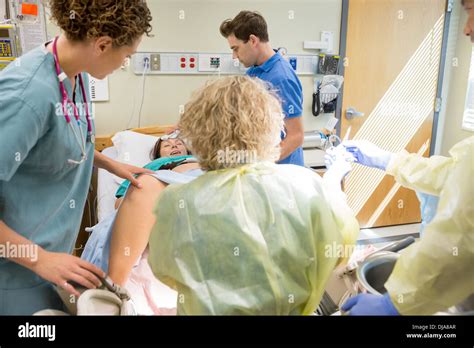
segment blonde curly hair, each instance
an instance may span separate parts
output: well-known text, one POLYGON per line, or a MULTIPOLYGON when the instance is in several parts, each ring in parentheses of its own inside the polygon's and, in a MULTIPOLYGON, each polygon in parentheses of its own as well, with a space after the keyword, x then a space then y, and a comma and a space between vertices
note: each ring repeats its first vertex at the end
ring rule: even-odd
POLYGON ((210 82, 195 92, 187 104, 179 123, 181 135, 186 141, 192 152, 199 160, 200 164, 204 170, 215 170, 241 166, 242 164, 259 161, 276 161, 280 154, 280 133, 283 128, 283 121, 284 117, 280 102, 275 92, 269 89, 269 85, 260 80, 244 76, 233 76, 218 79, 210 82))

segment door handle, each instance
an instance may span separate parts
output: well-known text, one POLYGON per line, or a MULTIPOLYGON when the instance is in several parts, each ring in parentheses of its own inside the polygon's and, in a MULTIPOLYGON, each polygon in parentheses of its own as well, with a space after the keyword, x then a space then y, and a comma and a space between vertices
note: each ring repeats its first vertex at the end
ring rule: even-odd
POLYGON ((362 112, 358 112, 355 108, 351 107, 349 107, 346 111, 346 118, 349 120, 354 118, 355 117, 363 117, 365 114, 362 112))

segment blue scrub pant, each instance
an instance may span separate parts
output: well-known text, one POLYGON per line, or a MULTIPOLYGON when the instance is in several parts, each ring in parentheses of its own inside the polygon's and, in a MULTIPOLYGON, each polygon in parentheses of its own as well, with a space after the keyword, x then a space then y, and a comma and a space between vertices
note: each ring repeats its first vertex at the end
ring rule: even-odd
POLYGON ((62 302, 50 282, 44 282, 39 285, 30 288, 12 289, 0 289, 0 315, 31 315, 43 309, 55 309, 64 311, 64 307, 62 302))

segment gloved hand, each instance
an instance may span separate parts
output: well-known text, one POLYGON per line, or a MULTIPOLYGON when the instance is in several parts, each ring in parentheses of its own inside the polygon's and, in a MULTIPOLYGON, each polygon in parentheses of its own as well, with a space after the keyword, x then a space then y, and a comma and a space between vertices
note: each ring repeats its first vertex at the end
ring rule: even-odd
POLYGON ((348 152, 352 153, 356 160, 356 162, 366 166, 380 169, 385 170, 391 158, 392 153, 381 149, 372 143, 364 140, 356 141, 352 140, 343 142, 343 146, 345 147, 348 152))
POLYGON ((393 316, 399 314, 392 302, 387 292, 385 295, 364 294, 360 294, 354 297, 349 298, 343 305, 340 309, 345 312, 350 312, 347 314, 356 316, 359 315, 389 315, 393 316))
POLYGON ((342 145, 336 146, 338 147, 328 149, 325 155, 325 164, 328 169, 325 175, 329 175, 335 177, 340 182, 352 169, 351 163, 355 160, 351 153, 348 153, 342 145))

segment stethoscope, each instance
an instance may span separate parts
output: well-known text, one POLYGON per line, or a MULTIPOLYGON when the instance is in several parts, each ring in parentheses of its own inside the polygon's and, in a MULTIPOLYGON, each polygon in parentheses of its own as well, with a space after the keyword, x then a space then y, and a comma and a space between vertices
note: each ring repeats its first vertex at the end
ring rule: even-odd
POLYGON ((78 165, 83 163, 87 159, 86 150, 86 142, 90 141, 92 144, 94 141, 92 130, 92 125, 88 108, 87 98, 81 73, 79 76, 79 83, 83 97, 85 106, 87 125, 87 137, 84 136, 80 122, 79 113, 77 109, 76 104, 69 99, 63 82, 67 77, 65 73, 61 71, 57 51, 57 43, 58 37, 55 37, 53 44, 53 54, 55 62, 55 67, 58 78, 59 79, 60 91, 62 95, 62 105, 65 118, 67 123, 72 130, 75 138, 81 150, 81 159, 78 161, 70 159, 67 160, 68 163, 78 165), (73 106, 74 116, 76 120, 80 134, 75 129, 71 122, 71 117, 69 116, 68 109, 69 105, 73 106))

